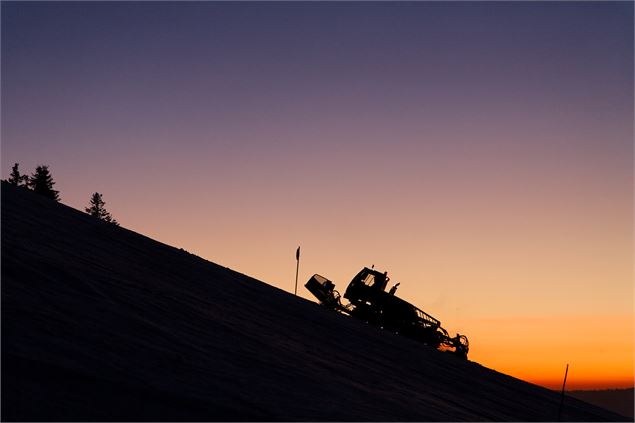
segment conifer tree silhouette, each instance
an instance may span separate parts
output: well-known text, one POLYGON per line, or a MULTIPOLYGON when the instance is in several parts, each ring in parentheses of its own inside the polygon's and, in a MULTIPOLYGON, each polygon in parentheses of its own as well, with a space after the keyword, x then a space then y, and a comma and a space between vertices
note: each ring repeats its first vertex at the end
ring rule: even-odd
POLYGON ((105 202, 103 201, 102 194, 95 192, 91 197, 90 206, 85 208, 86 213, 90 214, 90 215, 107 222, 112 223, 118 226, 119 224, 105 208, 105 202))
POLYGON ((36 167, 35 173, 29 178, 28 184, 31 189, 35 192, 48 198, 60 202, 59 191, 53 189, 54 182, 47 165, 41 165, 36 167))
POLYGON ((12 168, 12 171, 8 180, 6 181, 13 185, 18 186, 26 186, 29 178, 28 175, 21 175, 19 169, 19 163, 15 163, 12 168))

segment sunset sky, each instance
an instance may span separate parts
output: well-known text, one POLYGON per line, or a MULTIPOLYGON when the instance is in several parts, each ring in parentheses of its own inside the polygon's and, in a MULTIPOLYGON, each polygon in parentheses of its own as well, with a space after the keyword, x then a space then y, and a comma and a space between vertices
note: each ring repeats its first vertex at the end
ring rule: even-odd
MULTIPOLYGON (((2 1, 1 126, 2 178, 7 178, 15 161, 28 174, 39 164, 49 164, 63 203, 82 210, 95 190, 103 194, 107 208, 123 226, 293 293, 295 278, 295 249, 301 244, 300 285, 316 272, 332 280, 342 292, 361 267, 375 265, 401 284, 397 294, 438 318, 449 332, 466 334, 471 342, 469 359, 504 373, 553 388, 560 388, 566 363, 570 364, 568 388, 633 387, 634 326, 633 255, 633 2, 368 2, 250 3, 8 2, 2 1)), ((299 295, 313 299, 301 285, 299 295)))

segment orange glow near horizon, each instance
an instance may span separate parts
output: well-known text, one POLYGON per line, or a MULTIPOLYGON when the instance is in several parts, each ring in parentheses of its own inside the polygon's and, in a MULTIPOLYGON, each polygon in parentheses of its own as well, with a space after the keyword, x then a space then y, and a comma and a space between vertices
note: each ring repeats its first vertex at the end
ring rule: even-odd
POLYGON ((569 364, 566 389, 597 389, 634 387, 634 369, 633 320, 632 316, 575 316, 555 317, 496 319, 480 319, 472 322, 471 329, 474 340, 471 351, 471 359, 496 370, 527 381, 553 389, 561 389, 566 365, 569 364))

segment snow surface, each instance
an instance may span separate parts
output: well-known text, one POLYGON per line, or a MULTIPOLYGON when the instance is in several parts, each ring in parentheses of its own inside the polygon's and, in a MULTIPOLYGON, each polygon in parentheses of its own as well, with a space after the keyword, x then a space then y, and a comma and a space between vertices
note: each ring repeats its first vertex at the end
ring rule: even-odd
MULTIPOLYGON (((252 278, 125 229, 96 220, 86 214, 2 182, 2 420, 164 420, 349 421, 353 420, 396 421, 493 421, 556 421, 560 394, 436 350, 335 313, 252 278)), ((587 421, 628 420, 603 409, 567 396, 562 420, 587 421)))

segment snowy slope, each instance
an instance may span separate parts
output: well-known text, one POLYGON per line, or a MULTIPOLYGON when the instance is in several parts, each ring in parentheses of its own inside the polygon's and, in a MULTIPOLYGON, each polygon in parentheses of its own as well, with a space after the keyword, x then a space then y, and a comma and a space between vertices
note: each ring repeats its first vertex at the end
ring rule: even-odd
MULTIPOLYGON (((249 277, 125 229, 101 222, 83 213, 2 182, 2 420, 310 420, 419 420, 540 420, 553 421, 557 418, 558 394, 380 330, 333 312, 249 277)), ((564 420, 625 420, 620 416, 572 398, 565 399, 564 420)))

